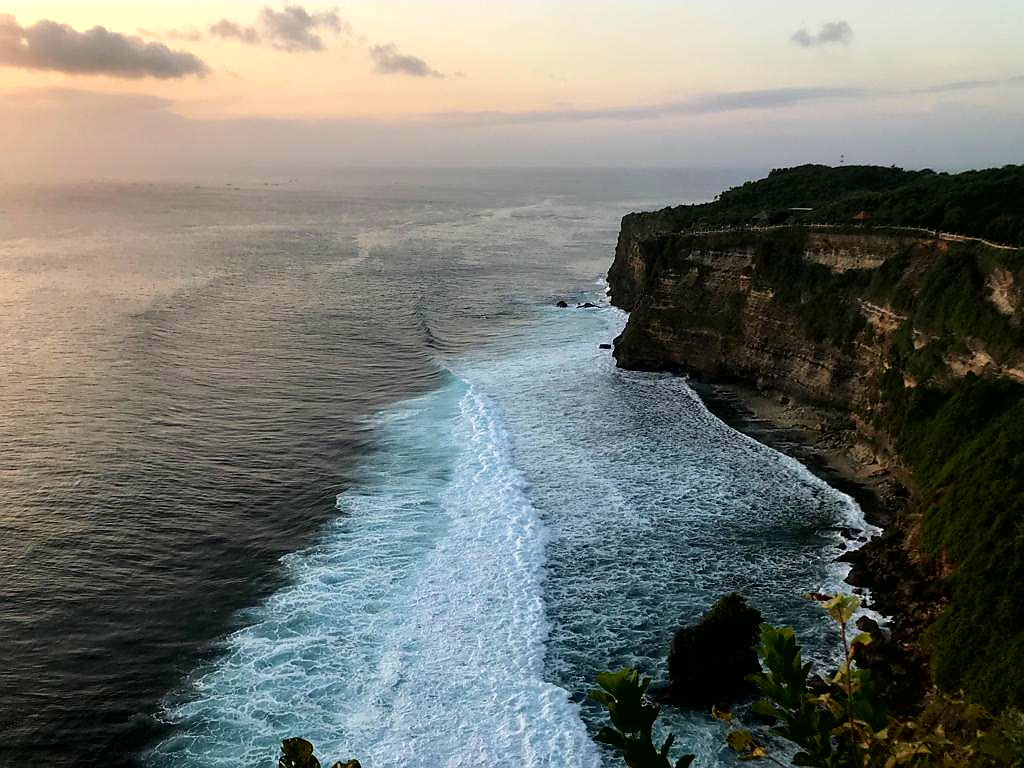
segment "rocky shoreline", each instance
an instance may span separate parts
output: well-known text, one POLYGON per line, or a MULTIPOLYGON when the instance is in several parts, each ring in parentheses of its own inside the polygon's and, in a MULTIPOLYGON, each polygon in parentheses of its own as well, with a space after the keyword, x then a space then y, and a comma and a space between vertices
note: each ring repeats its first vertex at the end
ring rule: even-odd
POLYGON ((797 403, 784 394, 757 389, 742 382, 691 377, 689 383, 711 412, 730 426, 804 463, 814 474, 855 499, 864 511, 868 522, 883 528, 901 516, 907 505, 908 492, 904 483, 887 464, 877 461, 873 453, 864 450, 863 442, 848 416, 836 410, 797 403))
POLYGON ((741 381, 690 377, 690 384, 710 411, 732 427, 800 461, 816 475, 856 500, 870 523, 884 529, 882 534, 850 550, 839 558, 852 566, 846 582, 869 591, 869 606, 888 618, 885 633, 876 633, 876 642, 862 653, 861 663, 872 669, 890 706, 897 711, 914 712, 923 705, 932 686, 924 633, 948 599, 941 581, 936 578, 937 564, 922 555, 916 545, 917 527, 909 476, 897 462, 887 461, 865 441, 848 415, 835 409, 796 403, 784 394, 758 389, 741 381))

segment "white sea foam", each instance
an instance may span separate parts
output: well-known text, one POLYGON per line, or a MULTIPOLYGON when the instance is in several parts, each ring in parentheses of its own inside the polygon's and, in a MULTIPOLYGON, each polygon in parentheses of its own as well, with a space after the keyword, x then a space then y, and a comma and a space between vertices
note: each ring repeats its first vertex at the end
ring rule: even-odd
POLYGON ((316 548, 288 559, 295 583, 275 595, 253 615, 251 625, 227 639, 225 655, 195 683, 195 695, 167 712, 179 732, 155 752, 154 762, 167 765, 237 766, 267 761, 280 737, 299 733, 315 741, 321 754, 335 757, 358 756, 365 766, 599 766, 600 757, 566 691, 544 680, 544 654, 548 628, 542 595, 545 527, 525 495, 522 480, 512 462, 509 438, 491 402, 481 393, 456 381, 443 391, 406 405, 382 423, 383 441, 374 481, 365 489, 340 495, 338 505, 346 514, 316 548))
MULTIPOLYGON (((550 308, 528 347, 512 352, 505 348, 465 363, 459 373, 495 396, 515 438, 515 459, 530 484, 530 497, 552 532, 547 552, 548 579, 545 595, 551 629, 546 670, 555 682, 578 694, 591 686, 597 670, 632 664, 655 677, 665 677, 665 655, 674 628, 697 619, 717 597, 733 589, 747 595, 771 623, 795 626, 809 658, 828 664, 838 645, 823 611, 801 597, 808 591, 840 590, 845 569, 831 561, 843 548, 839 527, 866 528, 855 501, 827 485, 798 462, 732 429, 711 414, 683 379, 670 375, 623 371, 596 344, 619 334, 626 316, 614 308, 568 311, 550 308)), ((721 732, 700 713, 690 715, 668 710, 663 719, 687 749, 697 752, 702 765, 733 764, 734 757, 722 751, 721 732)), ((583 713, 593 728, 601 721, 600 713, 588 706, 583 713)))
MULTIPOLYGON (((591 705, 577 706, 599 670, 630 663, 660 677, 673 627, 693 620, 724 591, 741 590, 763 610, 768 621, 796 626, 810 658, 828 661, 836 648, 826 617, 800 594, 839 587, 842 571, 829 560, 841 550, 837 526, 866 528, 857 505, 794 461, 729 428, 708 412, 682 378, 618 370, 596 343, 619 333, 625 315, 611 308, 567 311, 549 308, 514 343, 496 344, 451 363, 459 375, 437 392, 404 404, 379 419, 379 444, 366 482, 338 497, 341 516, 314 549, 287 558, 292 582, 247 617, 247 626, 227 639, 223 655, 193 681, 191 696, 167 708, 175 733, 153 755, 155 765, 224 767, 266 761, 283 735, 304 734, 330 759, 356 755, 365 766, 602 766, 602 759, 588 732, 600 718, 591 705)), ((723 750, 720 729, 701 715, 667 711, 662 721, 705 766, 734 762, 723 750)))

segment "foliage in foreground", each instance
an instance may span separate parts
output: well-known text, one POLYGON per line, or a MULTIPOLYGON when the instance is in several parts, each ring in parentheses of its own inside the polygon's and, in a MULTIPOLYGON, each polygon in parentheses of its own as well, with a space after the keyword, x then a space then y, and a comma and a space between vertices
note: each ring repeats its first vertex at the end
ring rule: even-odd
MULTIPOLYGON (((828 768, 851 768, 855 766, 891 766, 911 762, 915 756, 926 752, 924 745, 888 742, 887 726, 891 723, 874 696, 869 671, 855 668, 852 651, 856 644, 870 642, 868 635, 857 635, 852 641, 847 638, 847 626, 859 604, 856 597, 838 595, 823 605, 841 629, 844 656, 838 671, 824 690, 814 691, 810 682, 812 663, 804 662, 792 628, 763 627, 758 651, 767 670, 751 676, 763 697, 752 706, 754 713, 774 720, 776 733, 799 748, 793 758, 793 764, 828 768)), ((750 731, 734 730, 727 737, 730 745, 742 755, 756 759, 767 756, 763 747, 757 745, 750 731)))
POLYGON ((647 701, 645 695, 651 679, 646 677, 641 679, 637 670, 625 668, 615 672, 605 672, 597 675, 597 682, 601 689, 590 692, 589 696, 607 710, 612 726, 602 727, 594 737, 596 741, 610 746, 620 752, 628 768, 687 768, 694 759, 692 754, 683 755, 674 764, 668 759, 675 735, 669 735, 659 750, 652 741, 652 728, 660 713, 660 707, 647 701))
MULTIPOLYGON (((848 636, 848 626, 860 602, 854 597, 839 595, 822 604, 840 628, 844 660, 829 682, 812 675, 812 664, 804 661, 792 629, 763 625, 758 653, 764 663, 765 671, 751 676, 762 697, 751 707, 754 714, 771 720, 773 733, 791 746, 776 752, 793 753, 792 764, 817 768, 897 768, 901 766, 967 766, 982 768, 993 766, 1024 767, 1024 715, 1014 709, 995 719, 982 709, 948 697, 935 699, 914 721, 892 718, 879 703, 868 670, 857 668, 854 658, 858 645, 871 642, 869 635, 848 636)), ((649 679, 640 680, 636 670, 626 669, 598 676, 603 689, 620 692, 611 699, 600 692, 591 695, 612 714, 612 728, 603 728, 595 738, 620 750, 629 768, 667 768, 671 736, 660 751, 655 748, 650 735, 660 709, 643 700, 649 679)), ((785 763, 750 730, 730 727, 725 740, 743 761, 767 760, 781 766, 785 763)), ((733 714, 713 708, 712 715, 732 725, 733 714)), ((688 765, 693 756, 686 755, 684 765, 688 765)))

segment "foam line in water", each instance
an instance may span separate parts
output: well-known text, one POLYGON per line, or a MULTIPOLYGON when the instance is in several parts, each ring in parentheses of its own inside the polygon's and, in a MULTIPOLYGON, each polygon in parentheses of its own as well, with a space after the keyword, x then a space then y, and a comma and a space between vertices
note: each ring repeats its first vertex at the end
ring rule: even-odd
MULTIPOLYGON (((458 373, 493 394, 514 437, 516 463, 530 485, 529 497, 548 527, 546 604, 551 630, 547 650, 548 678, 578 695, 588 690, 599 671, 629 664, 656 678, 665 677, 665 658, 674 629, 693 622, 722 594, 738 590, 761 610, 767 622, 796 628, 807 657, 827 668, 834 660, 839 641, 827 616, 802 594, 842 589, 842 568, 831 562, 843 549, 840 527, 857 527, 862 515, 854 502, 809 472, 802 464, 732 429, 708 411, 682 377, 622 370, 596 343, 620 333, 625 316, 613 308, 569 312, 546 306, 533 336, 519 349, 480 350, 458 364, 458 373)), ((723 744, 721 730, 703 714, 666 709, 660 722, 677 734, 679 746, 695 753, 703 766, 732 766, 736 759, 723 744)), ((586 702, 582 714, 593 730, 606 718, 586 702)))
POLYGON ((192 696, 167 710, 177 734, 159 746, 152 757, 155 765, 233 766, 269 762, 281 737, 304 734, 329 758, 356 756, 367 766, 599 766, 601 758, 566 691, 544 680, 544 657, 548 628, 542 595, 545 527, 524 493, 523 482, 512 461, 510 440, 491 401, 458 379, 444 389, 406 405, 381 422, 382 442, 371 483, 339 497, 337 506, 346 513, 315 548, 287 559, 293 581, 254 613, 248 626, 227 639, 225 652, 210 670, 195 680, 192 696))

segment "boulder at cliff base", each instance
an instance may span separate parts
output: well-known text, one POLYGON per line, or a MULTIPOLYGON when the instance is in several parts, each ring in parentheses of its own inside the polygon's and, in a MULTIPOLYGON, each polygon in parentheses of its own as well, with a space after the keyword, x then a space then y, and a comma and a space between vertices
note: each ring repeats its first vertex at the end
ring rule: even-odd
POLYGON ((681 628, 673 639, 668 659, 669 674, 671 685, 671 701, 679 707, 706 709, 714 705, 728 704, 752 694, 754 689, 746 676, 762 671, 754 648, 759 635, 762 618, 758 610, 750 606, 743 597, 735 593, 731 593, 718 600, 712 608, 697 624, 681 628))

